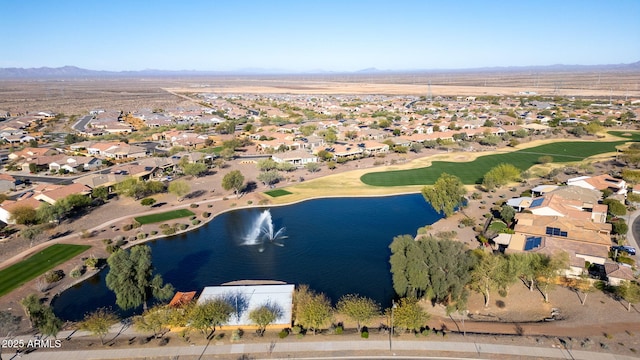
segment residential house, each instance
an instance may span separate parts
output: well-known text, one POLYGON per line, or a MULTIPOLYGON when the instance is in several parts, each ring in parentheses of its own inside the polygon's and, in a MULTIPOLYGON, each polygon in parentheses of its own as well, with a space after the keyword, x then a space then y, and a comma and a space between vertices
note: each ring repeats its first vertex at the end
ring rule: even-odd
POLYGON ((604 265, 604 269, 605 275, 607 279, 608 284, 612 286, 619 286, 624 281, 634 281, 635 277, 632 268, 622 264, 610 262, 606 262, 604 265))
POLYGON ((99 142, 87 147, 88 154, 109 158, 118 159, 135 159, 147 156, 146 149, 142 147, 125 143, 113 142, 99 142))
POLYGON ((0 204, 0 220, 6 224, 15 224, 15 221, 11 219, 12 215, 12 211, 18 208, 23 207, 28 207, 33 209, 37 209, 42 203, 38 200, 32 197, 31 194, 28 194, 17 200, 6 200, 0 204))
POLYGON ((577 186, 589 189, 593 189, 601 191, 608 189, 612 191, 615 194, 621 195, 625 195, 627 191, 626 182, 622 179, 617 179, 605 174, 602 175, 594 176, 583 176, 572 178, 567 180, 567 185, 577 186))
POLYGON ((550 255, 563 251, 569 255, 570 263, 569 275, 580 275, 585 269, 585 263, 604 265, 607 259, 611 243, 611 224, 605 223, 595 223, 589 220, 581 220, 555 216, 539 216, 527 213, 518 213, 515 218, 516 224, 514 228, 514 232, 506 242, 506 253, 531 251, 550 255))
POLYGON ((46 202, 53 205, 58 201, 68 196, 73 194, 88 195, 91 193, 91 188, 80 183, 75 183, 68 185, 56 185, 51 189, 46 190, 34 195, 34 199, 41 201, 46 202))
POLYGON ((92 171, 96 170, 102 166, 102 160, 94 157, 74 156, 59 155, 56 160, 49 163, 49 171, 58 171, 63 170, 68 172, 73 173, 80 171, 92 171))
POLYGON ((596 223, 602 223, 606 222, 606 218, 608 207, 607 205, 590 202, 585 202, 580 200, 568 199, 563 197, 561 193, 551 192, 544 196, 533 199, 527 209, 534 215, 545 216, 553 216, 568 217, 574 219, 590 220, 596 223))
POLYGON ((8 156, 9 160, 16 160, 22 158, 22 159, 31 160, 40 156, 46 156, 58 154, 56 150, 49 148, 41 148, 25 147, 24 149, 12 152, 8 156))
POLYGON ((302 167, 309 163, 318 163, 318 158, 314 155, 302 150, 294 150, 292 151, 285 151, 287 152, 273 154, 271 158, 278 163, 289 163, 298 167, 302 167))

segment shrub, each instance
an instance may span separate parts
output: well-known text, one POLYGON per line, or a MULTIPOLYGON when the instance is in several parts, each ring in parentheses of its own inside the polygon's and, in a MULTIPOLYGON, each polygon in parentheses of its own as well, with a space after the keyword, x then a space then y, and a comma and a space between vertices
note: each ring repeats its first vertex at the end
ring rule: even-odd
POLYGON ((343 326, 339 325, 335 328, 335 333, 336 335, 340 335, 343 334, 344 331, 343 326))
POLYGON ((193 204, 190 204, 190 208, 198 208, 199 206, 199 205, 195 203, 191 203, 193 204))
POLYGON ((196 226, 200 224, 202 222, 199 220, 195 219, 191 221, 192 225, 196 226))
POLYGON ((142 240, 146 238, 148 234, 141 232, 136 235, 137 240, 142 240))
POLYGON ((124 236, 120 235, 118 235, 114 237, 113 240, 116 243, 121 242, 125 239, 124 236))
POLYGON ((165 223, 162 224, 158 227, 163 230, 170 228, 170 225, 165 223))
POLYGON ((84 270, 84 266, 77 266, 71 270, 70 275, 73 278, 78 278, 83 275, 84 270))
POLYGON ((125 237, 122 237, 118 238, 115 242, 115 246, 120 247, 126 244, 128 242, 123 238, 125 237))
POLYGON ((105 250, 110 254, 116 252, 119 248, 120 247, 114 244, 110 244, 106 246, 105 250))
POLYGON ((207 208, 212 208, 213 206, 213 204, 209 204, 208 203, 207 208))
POLYGON ((204 218, 209 218, 211 215, 211 213, 209 212, 203 212, 202 215, 204 218))
POLYGON ((58 269, 60 270, 51 270, 45 273, 44 276, 44 280, 49 284, 62 280, 64 276, 64 274, 63 270, 58 269))
POLYGON ((471 217, 466 217, 460 220, 460 224, 464 225, 465 226, 473 226, 475 223, 476 219, 471 217))
POLYGON ((282 339, 286 338, 289 334, 289 331, 287 329, 283 329, 278 333, 278 337, 281 339, 282 339))
POLYGON ((153 229, 150 233, 150 235, 152 235, 153 236, 158 234, 158 231, 154 230, 153 229))
POLYGON ((253 202, 254 201, 250 200, 248 201, 247 202, 248 206, 249 205, 253 204, 253 202))
POLYGON ((232 341, 239 341, 241 338, 243 334, 243 330, 239 329, 236 329, 232 331, 232 341))
POLYGON ((367 331, 362 331, 361 334, 361 338, 367 339, 369 336, 369 332, 367 331))
POLYGON ((110 239, 103 239, 102 242, 104 245, 108 245, 112 243, 112 240, 110 239))
POLYGON ((87 267, 92 269, 96 267, 98 263, 98 259, 92 256, 84 260, 84 263, 87 267))
POLYGON ((181 223, 177 225, 177 228, 182 231, 186 230, 188 228, 188 224, 181 223))
POLYGON ((295 335, 301 334, 302 330, 302 327, 298 325, 292 326, 291 333, 295 335))
POLYGON ((131 224, 126 224, 122 226, 122 230, 125 231, 131 231, 129 230, 133 229, 133 225, 131 224))
POLYGON ((162 230, 162 234, 167 235, 172 235, 176 233, 176 232, 175 228, 169 227, 162 230))

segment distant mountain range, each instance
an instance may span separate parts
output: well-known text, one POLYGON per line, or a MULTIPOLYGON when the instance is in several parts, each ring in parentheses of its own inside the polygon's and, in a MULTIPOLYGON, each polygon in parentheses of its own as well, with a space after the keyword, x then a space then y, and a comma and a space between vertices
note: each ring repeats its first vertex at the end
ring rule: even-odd
POLYGON ((153 77, 183 77, 206 76, 237 75, 286 75, 315 74, 382 74, 405 73, 423 73, 427 72, 442 73, 477 72, 517 72, 574 71, 640 71, 640 61, 634 63, 626 64, 594 65, 562 65, 497 67, 491 67, 460 69, 430 69, 384 70, 369 68, 351 72, 344 72, 317 70, 298 72, 276 69, 270 69, 252 68, 233 71, 161 70, 117 71, 106 71, 85 69, 73 66, 68 66, 53 68, 49 67, 31 68, 0 68, 0 79, 51 79, 84 78, 153 77))

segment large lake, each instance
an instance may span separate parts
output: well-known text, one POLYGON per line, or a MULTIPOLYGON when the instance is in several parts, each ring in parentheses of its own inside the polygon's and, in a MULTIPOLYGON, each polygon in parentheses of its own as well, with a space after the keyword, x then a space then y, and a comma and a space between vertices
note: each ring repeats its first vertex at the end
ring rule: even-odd
MULTIPOLYGON (((384 307, 389 305, 394 294, 392 287, 389 261, 390 251, 388 247, 395 235, 414 234, 419 227, 433 223, 441 217, 424 199, 421 194, 395 196, 368 198, 337 198, 312 200, 285 206, 269 208, 275 230, 285 227, 286 238, 279 241, 283 247, 270 242, 254 246, 243 245, 256 220, 265 209, 239 209, 219 215, 205 226, 183 235, 148 242, 152 249, 153 263, 159 273, 179 291, 200 291, 204 287, 237 280, 250 279, 279 280, 294 284, 307 284, 315 291, 325 293, 335 303, 343 294, 356 293, 374 299, 384 307)), ((86 313, 101 307, 110 307, 116 310, 115 297, 106 287, 104 279, 109 270, 105 269, 98 275, 62 293, 53 303, 56 314, 65 320, 81 320, 86 313)), ((131 315, 133 311, 121 315, 131 315)))

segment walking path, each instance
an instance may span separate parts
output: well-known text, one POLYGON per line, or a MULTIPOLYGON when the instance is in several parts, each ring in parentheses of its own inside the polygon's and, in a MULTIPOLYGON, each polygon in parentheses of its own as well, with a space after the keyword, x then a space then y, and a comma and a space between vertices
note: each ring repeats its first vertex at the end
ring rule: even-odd
MULTIPOLYGON (((436 356, 454 356, 461 353, 483 359, 501 355, 509 357, 526 357, 554 359, 615 360, 637 359, 627 356, 571 349, 570 344, 547 347, 531 347, 469 342, 411 341, 399 341, 367 340, 355 340, 316 342, 297 342, 279 341, 245 344, 241 343, 220 345, 212 344, 192 346, 109 349, 73 351, 57 350, 37 350, 22 357, 29 359, 55 360, 92 359, 133 359, 193 357, 198 358, 215 356, 217 358, 237 359, 241 354, 253 354, 270 358, 284 358, 299 357, 309 353, 320 354, 311 358, 356 357, 357 354, 370 354, 380 358, 386 358, 406 354, 416 358, 424 358, 436 356)), ((64 349, 64 341, 60 348, 64 349)))

